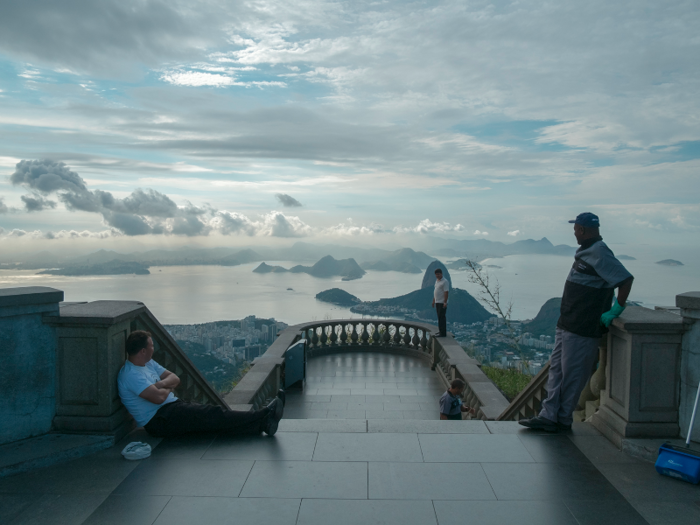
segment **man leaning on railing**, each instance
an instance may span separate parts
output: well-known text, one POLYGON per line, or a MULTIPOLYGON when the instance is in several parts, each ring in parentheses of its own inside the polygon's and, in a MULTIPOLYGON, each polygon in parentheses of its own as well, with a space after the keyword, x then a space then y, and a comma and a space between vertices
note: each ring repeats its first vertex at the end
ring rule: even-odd
POLYGON ((592 213, 582 213, 569 223, 574 223, 574 234, 580 247, 576 252, 574 263, 567 278, 562 299, 560 317, 557 324, 554 350, 551 356, 546 398, 543 402, 538 416, 518 421, 521 425, 534 429, 540 429, 551 432, 570 430, 573 420, 572 415, 579 397, 589 378, 597 357, 600 337, 614 319, 622 313, 632 287, 633 277, 604 243, 599 233, 599 218, 592 213), (617 287, 619 296, 614 300, 614 291, 617 287))
POLYGON ((118 375, 118 388, 122 402, 139 426, 143 426, 148 433, 156 437, 168 437, 197 432, 215 432, 222 431, 238 434, 253 434, 263 432, 271 436, 275 434, 283 414, 284 392, 280 390, 276 398, 263 409, 255 411, 234 411, 218 406, 189 403, 177 398, 173 393, 180 383, 179 377, 153 360, 154 344, 150 333, 142 330, 132 331, 126 341, 127 360, 118 375))

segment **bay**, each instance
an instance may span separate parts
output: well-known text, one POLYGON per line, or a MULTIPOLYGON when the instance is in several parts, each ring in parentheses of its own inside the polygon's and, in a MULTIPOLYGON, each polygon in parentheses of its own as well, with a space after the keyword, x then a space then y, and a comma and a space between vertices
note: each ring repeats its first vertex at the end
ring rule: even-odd
MULTIPOLYGON (((326 319, 362 317, 343 308, 315 300, 316 293, 336 286, 364 300, 375 300, 403 295, 419 288, 422 280, 422 274, 368 271, 362 279, 344 282, 339 278, 323 279, 304 274, 277 273, 257 274, 252 271, 260 263, 251 263, 233 267, 204 266, 150 267, 151 275, 85 276, 77 277, 37 275, 37 271, 0 270, 0 287, 47 286, 63 290, 67 301, 124 300, 142 301, 163 324, 189 324, 231 319, 240 319, 249 315, 266 318, 272 317, 290 324, 326 319)), ((573 261, 571 257, 548 255, 518 255, 481 261, 493 282, 500 283, 502 303, 513 302, 513 319, 533 318, 547 299, 561 296, 565 279, 573 261), (492 269, 486 265, 501 266, 492 269)), ((675 294, 700 289, 700 259, 697 248, 685 247, 663 250, 644 246, 612 247, 616 253, 624 253, 638 259, 623 263, 636 278, 630 299, 651 308, 657 305, 675 305, 675 294), (665 257, 681 260, 685 266, 670 267, 654 264, 665 257)), ((469 282, 467 272, 450 269, 454 286, 465 289, 477 297, 479 289, 469 282)), ((286 261, 274 261, 278 266, 291 267, 297 263, 286 261)))

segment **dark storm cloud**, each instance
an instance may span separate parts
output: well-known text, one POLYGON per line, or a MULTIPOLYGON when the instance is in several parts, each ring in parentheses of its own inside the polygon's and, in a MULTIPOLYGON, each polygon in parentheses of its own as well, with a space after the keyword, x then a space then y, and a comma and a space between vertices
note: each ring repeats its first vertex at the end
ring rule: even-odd
POLYGON ((24 195, 20 197, 25 206, 26 211, 31 212, 38 211, 42 211, 45 209, 51 209, 56 207, 56 202, 49 200, 37 195, 24 195))
POLYGON ((303 205, 299 201, 289 195, 285 194, 276 194, 275 196, 284 207, 300 207, 303 205))
POLYGON ((216 16, 220 8, 214 3, 199 3, 195 6, 189 2, 156 0, 129 1, 115 0, 64 0, 57 2, 52 0, 10 1, 0 2, 0 50, 8 55, 57 67, 67 68, 84 72, 105 73, 111 76, 118 70, 127 67, 134 71, 136 64, 158 65, 162 60, 193 58, 199 57, 205 48, 222 42, 225 35, 218 30, 221 18, 216 16))
POLYGON ((71 192, 82 192, 87 190, 84 180, 76 173, 72 171, 62 162, 58 162, 47 159, 39 160, 22 160, 16 165, 16 169, 10 179, 13 185, 24 185, 43 194, 48 194, 60 190, 65 190, 71 192))

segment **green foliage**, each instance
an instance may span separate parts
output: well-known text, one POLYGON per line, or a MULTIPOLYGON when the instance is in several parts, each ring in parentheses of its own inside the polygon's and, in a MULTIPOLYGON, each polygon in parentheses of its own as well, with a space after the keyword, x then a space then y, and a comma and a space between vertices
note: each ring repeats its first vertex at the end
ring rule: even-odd
POLYGON ((485 366, 480 369, 503 393, 507 398, 510 401, 526 387, 532 378, 531 376, 522 373, 515 369, 503 369, 485 366))

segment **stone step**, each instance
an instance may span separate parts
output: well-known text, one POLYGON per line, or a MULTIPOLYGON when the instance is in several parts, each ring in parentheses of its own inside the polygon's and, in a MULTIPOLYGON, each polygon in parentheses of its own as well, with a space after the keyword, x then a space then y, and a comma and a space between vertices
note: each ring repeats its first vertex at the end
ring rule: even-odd
POLYGON ((78 458, 114 446, 114 436, 108 435, 85 435, 50 433, 43 435, 10 443, 0 446, 0 478, 14 474, 48 466, 78 458))
POLYGON ((278 432, 364 433, 446 433, 459 434, 490 433, 485 423, 479 420, 459 421, 374 419, 365 420, 357 419, 282 419, 279 424, 278 432))

